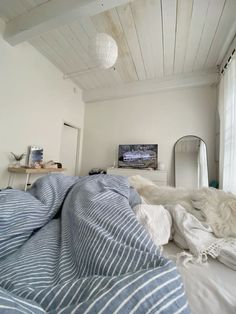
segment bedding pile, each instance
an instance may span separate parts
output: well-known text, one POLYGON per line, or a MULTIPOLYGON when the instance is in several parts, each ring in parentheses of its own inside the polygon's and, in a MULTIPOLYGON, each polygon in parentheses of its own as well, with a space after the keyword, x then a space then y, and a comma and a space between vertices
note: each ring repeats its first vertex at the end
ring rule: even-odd
POLYGON ((169 240, 173 239, 176 245, 183 249, 187 250, 178 255, 178 258, 182 257, 185 259, 184 263, 191 261, 195 263, 201 263, 207 260, 209 256, 216 258, 222 263, 236 271, 236 195, 219 190, 209 188, 205 188, 196 190, 168 187, 159 187, 152 182, 138 175, 129 178, 130 185, 135 187, 140 195, 144 204, 138 205, 133 209, 137 217, 157 245, 164 245, 169 241, 163 235, 163 229, 169 237, 169 240), (171 220, 163 218, 167 216, 167 211, 171 216, 171 220), (159 213, 162 213, 162 219, 159 218, 159 213))
POLYGON ((129 185, 125 178, 103 175, 77 178, 60 175, 53 175, 40 178, 28 192, 13 190, 4 190, 0 192, 0 313, 141 313, 189 313, 188 305, 180 276, 174 263, 161 256, 159 248, 155 245, 143 226, 138 222, 132 208, 140 202, 138 195, 129 185))
POLYGON ((181 253, 177 254, 177 262, 180 258, 184 259, 183 264, 185 265, 189 262, 198 263, 200 264, 208 260, 208 256, 216 258, 222 263, 234 270, 236 270, 236 238, 220 238, 216 237, 212 229, 208 224, 198 220, 195 216, 190 213, 181 205, 159 205, 137 204, 134 208, 137 218, 146 229, 156 245, 165 245, 172 239, 178 247, 185 250, 181 253))
POLYGON ((188 212, 193 214, 199 220, 207 223, 212 229, 215 235, 222 238, 231 237, 236 238, 236 195, 212 188, 191 189, 183 188, 177 188, 166 186, 158 186, 152 182, 138 175, 129 178, 130 183, 138 192, 148 204, 159 205, 182 205, 188 212))
POLYGON ((232 269, 236 270, 236 238, 217 238, 214 233, 211 227, 206 223, 200 221, 193 215, 187 212, 183 206, 179 205, 174 205, 170 206, 166 206, 171 214, 173 223, 173 240, 180 248, 190 250, 190 254, 186 252, 180 253, 178 257, 185 257, 185 263, 189 261, 197 263, 201 263, 207 260, 208 256, 211 256, 212 258, 216 258, 221 262, 232 269))

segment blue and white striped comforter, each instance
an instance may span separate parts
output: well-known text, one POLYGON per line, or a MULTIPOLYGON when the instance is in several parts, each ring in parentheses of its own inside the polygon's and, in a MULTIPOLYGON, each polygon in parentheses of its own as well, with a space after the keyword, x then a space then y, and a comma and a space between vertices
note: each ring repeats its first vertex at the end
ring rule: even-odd
POLYGON ((174 264, 160 255, 160 251, 154 244, 144 229, 138 222, 131 208, 137 199, 136 192, 129 188, 126 178, 104 175, 77 178, 60 175, 53 175, 40 178, 28 192, 13 190, 4 190, 0 192, 0 313, 124 313, 189 313, 188 307, 181 279, 174 264))

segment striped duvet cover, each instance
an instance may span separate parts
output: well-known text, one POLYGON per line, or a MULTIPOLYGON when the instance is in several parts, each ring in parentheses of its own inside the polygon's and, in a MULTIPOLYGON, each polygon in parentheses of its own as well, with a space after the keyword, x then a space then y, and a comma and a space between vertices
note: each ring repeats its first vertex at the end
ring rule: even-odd
POLYGON ((102 175, 86 177, 69 177, 61 175, 51 175, 39 179, 28 192, 13 190, 4 190, 0 192, 0 313, 121 313, 189 313, 188 307, 181 279, 174 264, 160 255, 160 251, 154 244, 144 229, 138 222, 131 208, 138 200, 138 196, 135 191, 130 188, 125 178, 106 175, 102 175))

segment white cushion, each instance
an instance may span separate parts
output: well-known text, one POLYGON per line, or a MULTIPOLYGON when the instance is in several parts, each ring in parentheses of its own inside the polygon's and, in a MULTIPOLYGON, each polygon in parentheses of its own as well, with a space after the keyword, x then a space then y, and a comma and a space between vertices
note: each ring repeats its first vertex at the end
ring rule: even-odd
POLYGON ((172 220, 170 215, 168 211, 161 205, 157 205, 139 204, 141 205, 136 205, 133 209, 139 222, 143 225, 148 232, 154 242, 157 246, 167 244, 171 236, 171 232, 172 220))

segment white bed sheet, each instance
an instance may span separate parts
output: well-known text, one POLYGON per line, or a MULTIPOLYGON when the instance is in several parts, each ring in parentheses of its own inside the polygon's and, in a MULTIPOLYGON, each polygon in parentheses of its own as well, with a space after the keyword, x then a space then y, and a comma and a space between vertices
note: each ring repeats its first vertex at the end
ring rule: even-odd
MULTIPOLYGON (((189 262, 185 268, 181 262, 177 263, 178 269, 182 276, 186 292, 189 302, 189 304, 192 314, 236 314, 236 271, 232 270, 216 260, 209 258, 209 262, 199 265, 190 263, 189 262)), ((183 251, 173 243, 171 242, 164 246, 163 255, 172 259, 177 253, 183 251)))

